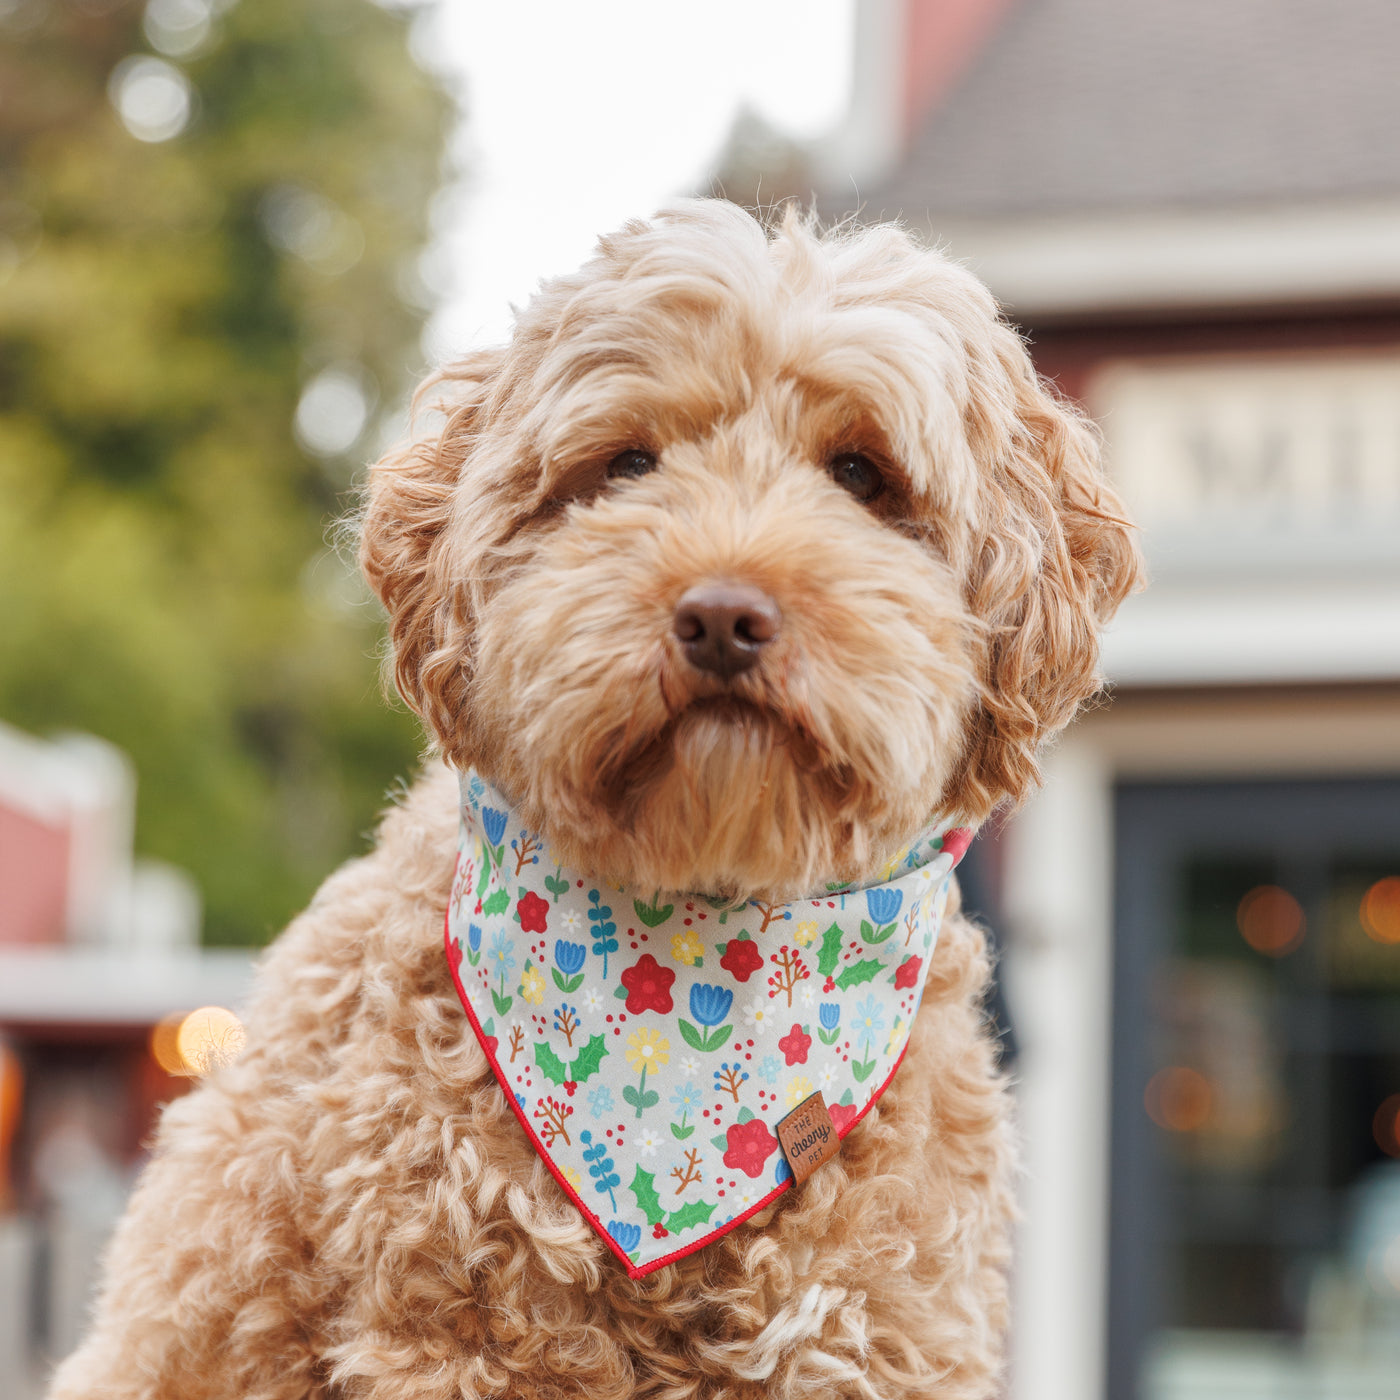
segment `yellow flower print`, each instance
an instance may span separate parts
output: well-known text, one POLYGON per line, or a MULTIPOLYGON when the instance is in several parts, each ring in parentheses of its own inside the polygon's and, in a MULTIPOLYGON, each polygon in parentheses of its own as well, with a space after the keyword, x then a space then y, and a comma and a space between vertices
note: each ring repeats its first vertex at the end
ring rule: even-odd
POLYGON ((810 1080, 805 1077, 797 1077, 789 1082, 785 1095, 786 1104, 790 1107, 794 1107, 813 1093, 813 1088, 810 1080))
POLYGON ((527 962, 520 984, 520 993, 527 1002, 536 1005, 542 1004, 546 988, 545 979, 532 963, 527 962))
POLYGON ((669 1041, 648 1027, 628 1035, 626 1057, 631 1068, 638 1073, 669 1063, 669 1041))
POLYGON ((891 858, 883 870, 883 879, 888 880, 892 879, 907 857, 911 848, 907 846, 891 858))
POLYGON ((676 962, 687 965, 693 965, 703 957, 704 948, 694 931, 688 928, 672 936, 670 946, 671 956, 676 962))
POLYGON ((817 922, 808 920, 798 923, 794 932, 794 937, 797 943, 804 948, 809 946, 818 936, 819 931, 817 922))
POLYGON ((896 1018, 886 1049, 886 1053, 892 1053, 898 1050, 907 1036, 908 1028, 903 1018, 896 1018))
POLYGON ((562 1170, 563 1174, 567 1183, 577 1191, 582 1190, 582 1178, 580 1173, 575 1167, 568 1165, 563 1165, 562 1170))

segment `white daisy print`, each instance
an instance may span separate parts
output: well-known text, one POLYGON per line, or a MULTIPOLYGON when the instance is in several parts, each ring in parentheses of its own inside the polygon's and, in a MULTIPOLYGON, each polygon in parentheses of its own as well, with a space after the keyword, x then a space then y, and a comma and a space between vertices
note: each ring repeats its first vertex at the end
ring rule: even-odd
POLYGON ((799 992, 799 997, 802 1005, 811 1007, 814 1004, 816 995, 815 991, 811 986, 804 983, 799 992))
POLYGON ((758 1192, 751 1187, 746 1186, 737 1192, 736 1200, 740 1214, 757 1203, 760 1198, 758 1192))
POLYGON ((743 1013, 746 1027, 754 1035, 762 1035, 774 1019, 767 997, 760 994, 755 996, 743 1013))
POLYGON ((581 926, 581 920, 579 914, 570 908, 559 914, 559 924, 562 931, 571 934, 576 933, 581 926))
POLYGON ((836 1080, 837 1074, 835 1066, 828 1064, 821 1071, 819 1077, 819 1087, 824 1090, 830 1089, 836 1080))
POLYGON ((640 1153, 643 1157, 654 1157, 662 1143, 662 1139, 653 1131, 649 1129, 644 1129, 637 1140, 640 1153))
POLYGON ((596 1011, 602 1004, 602 998, 599 992, 594 989, 590 988, 584 994, 582 999, 585 1008, 591 1011, 596 1011))
POLYGON ((679 1067, 683 1075, 689 1077, 698 1073, 700 1068, 698 1060, 693 1056, 686 1056, 679 1061, 679 1067))

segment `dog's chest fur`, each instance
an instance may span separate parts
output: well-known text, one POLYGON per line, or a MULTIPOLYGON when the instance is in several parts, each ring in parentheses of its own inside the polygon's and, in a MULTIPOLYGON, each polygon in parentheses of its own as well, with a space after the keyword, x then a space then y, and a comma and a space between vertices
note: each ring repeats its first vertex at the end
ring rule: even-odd
POLYGON ((441 951, 441 925, 451 877, 457 802, 446 771, 428 776, 387 820, 375 853, 338 873, 268 956, 246 1056, 206 1092, 171 1111, 171 1120, 196 1115, 223 1141, 226 1169, 264 1199, 266 1219, 294 1222, 316 1264, 296 1308, 325 1374, 350 1394, 379 1394, 372 1378, 416 1352, 442 1371, 419 1395, 455 1394, 458 1380, 514 1394, 683 1394, 802 1393, 823 1373, 855 1383, 868 1367, 890 1371, 888 1395, 915 1391, 943 1371, 947 1395, 983 1395, 1004 1305, 985 1308, 988 1287, 1000 1299, 1005 1242, 988 1217, 1005 1213, 1004 1182, 987 1175, 1008 1162, 1003 1091, 976 1023, 985 967, 980 934, 958 917, 945 927, 906 1060, 891 1089, 845 1143, 839 1158, 750 1224, 660 1274, 633 1283, 561 1193, 521 1132, 465 1023, 441 951))

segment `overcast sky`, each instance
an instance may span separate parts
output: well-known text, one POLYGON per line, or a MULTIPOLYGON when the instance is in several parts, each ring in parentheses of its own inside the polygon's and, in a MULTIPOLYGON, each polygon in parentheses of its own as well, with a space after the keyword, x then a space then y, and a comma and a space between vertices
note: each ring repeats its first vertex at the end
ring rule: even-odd
POLYGON ((704 6, 635 0, 443 0, 415 33, 415 53, 458 86, 467 112, 456 152, 468 176, 460 191, 442 196, 437 207, 438 245, 428 258, 433 282, 447 288, 448 300, 427 329, 424 348, 432 361, 506 337, 511 305, 525 301, 541 277, 571 270, 586 258, 596 237, 630 217, 649 214, 671 195, 700 187, 740 105, 747 103, 777 127, 799 136, 815 136, 836 125, 848 101, 854 0, 709 0, 704 6))

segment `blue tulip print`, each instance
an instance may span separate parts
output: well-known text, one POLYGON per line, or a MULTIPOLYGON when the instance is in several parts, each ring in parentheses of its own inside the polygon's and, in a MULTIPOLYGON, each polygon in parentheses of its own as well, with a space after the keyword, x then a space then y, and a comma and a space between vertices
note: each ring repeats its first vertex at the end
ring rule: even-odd
POLYGON ((838 1002, 822 1002, 818 1009, 820 1026, 818 1032, 819 1038, 824 1044, 831 1045, 839 1038, 841 1006, 838 1002))
POLYGON ((603 958, 602 979, 607 980, 607 958, 609 953, 618 951, 618 942, 614 936, 616 932, 616 924, 611 921, 612 911, 610 907, 601 905, 600 892, 596 889, 589 891, 589 907, 588 916, 595 940, 592 946, 593 953, 603 958))
POLYGON ((466 953, 470 965, 475 966, 479 964, 482 935, 482 927, 472 922, 468 927, 468 933, 466 953))
POLYGON ((557 988, 566 993, 574 993, 582 984, 584 979, 582 970, 587 954, 587 950, 584 944, 573 943, 563 940, 556 940, 554 947, 554 958, 556 966, 552 971, 552 976, 557 988))
POLYGON ((641 1227, 636 1224, 609 1221, 606 1227, 608 1233, 625 1253, 630 1256, 639 1246, 641 1239, 641 1227))
POLYGON ((490 860, 498 869, 502 866, 504 849, 503 841, 507 820, 507 813, 488 807, 481 809, 480 815, 485 839, 485 848, 490 860))
POLYGON ((696 1022, 709 1029, 703 1031, 682 1017, 678 1022, 682 1036, 690 1046, 703 1052, 712 1052, 722 1047, 731 1035, 732 1027, 724 1022, 732 1006, 734 993, 726 987, 705 984, 696 984, 691 987, 689 997, 690 1012, 696 1022))
POLYGON ((894 933, 898 916, 903 900, 903 892, 889 887, 881 887, 864 891, 870 920, 861 920, 861 935, 867 946, 883 942, 894 933))

